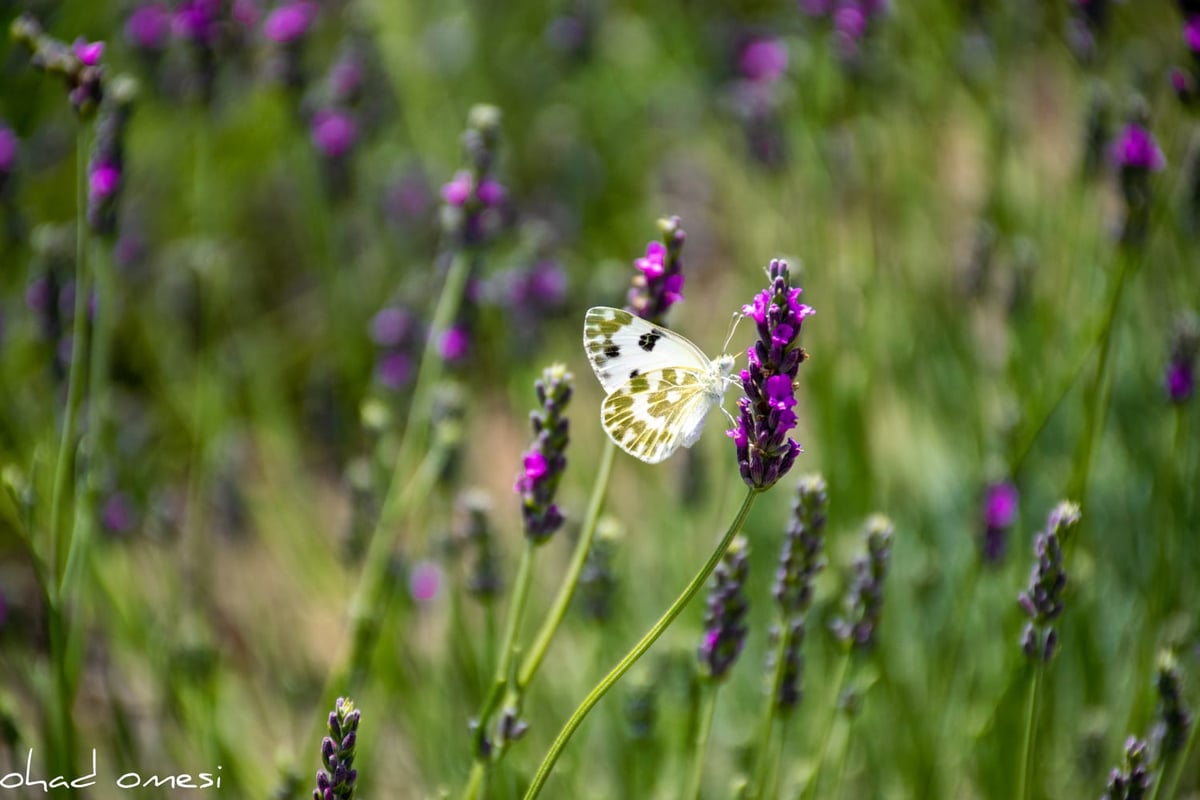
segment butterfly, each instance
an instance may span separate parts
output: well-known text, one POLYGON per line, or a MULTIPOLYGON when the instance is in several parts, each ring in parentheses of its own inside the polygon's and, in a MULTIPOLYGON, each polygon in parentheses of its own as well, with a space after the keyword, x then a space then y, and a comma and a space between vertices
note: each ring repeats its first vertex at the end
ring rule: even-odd
POLYGON ((583 343, 590 362, 607 395, 601 406, 601 424, 613 442, 631 455, 647 463, 659 463, 671 455, 679 446, 690 447, 699 439, 708 412, 722 402, 735 361, 731 354, 710 360, 694 343, 677 333, 651 323, 624 310, 603 306, 590 308, 585 315, 583 343))

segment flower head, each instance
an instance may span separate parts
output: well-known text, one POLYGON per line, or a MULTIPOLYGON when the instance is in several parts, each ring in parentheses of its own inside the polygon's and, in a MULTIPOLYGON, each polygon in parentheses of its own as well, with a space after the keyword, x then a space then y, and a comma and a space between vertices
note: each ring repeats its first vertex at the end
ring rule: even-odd
POLYGON ((167 6, 161 3, 154 2, 137 7, 129 16, 125 25, 125 35, 129 42, 141 50, 157 52, 166 48, 171 30, 171 13, 167 6))
POLYGON ((1151 172, 1160 171, 1165 165, 1165 159, 1153 135, 1142 125, 1136 122, 1127 124, 1114 144, 1112 155, 1117 166, 1123 170, 1139 170, 1151 172))
POLYGON ((740 378, 745 394, 738 402, 739 413, 734 428, 726 432, 735 442, 739 467, 743 480, 751 487, 765 489, 777 482, 791 467, 801 447, 786 435, 796 424, 795 380, 799 366, 807 356, 797 343, 803 320, 814 311, 798 301, 802 289, 791 285, 787 261, 775 260, 769 266, 770 287, 757 294, 751 303, 743 307, 742 314, 755 321, 758 339, 748 351, 748 368, 741 371, 740 378))
POLYGON ((748 573, 748 540, 739 534, 733 541, 714 571, 707 601, 703 635, 698 650, 698 656, 708 678, 717 681, 725 679, 742 650, 748 631, 746 617, 749 607, 744 588, 748 573))
POLYGON ((1079 506, 1065 501, 1058 504, 1049 515, 1045 530, 1035 538, 1034 549, 1035 561, 1030 575, 1028 587, 1019 594, 1018 603, 1030 618, 1022 637, 1022 647, 1027 657, 1032 661, 1050 662, 1057 648, 1057 634, 1051 624, 1063 611, 1062 597, 1067 581, 1062 549, 1062 543, 1076 527, 1081 517, 1079 506))
POLYGON ((263 24, 263 32, 266 37, 277 44, 289 44, 303 38, 309 31, 316 18, 319 8, 317 4, 308 0, 295 0, 279 6, 268 15, 263 24))
POLYGON ((884 585, 888 571, 893 534, 893 526, 889 519, 877 513, 868 519, 864 533, 866 552, 853 561, 853 577, 844 601, 844 615, 833 622, 832 629, 837 638, 849 647, 855 649, 867 649, 873 646, 882 611, 884 585))
POLYGON ((1200 54, 1200 15, 1193 15, 1186 20, 1183 33, 1184 40, 1190 51, 1195 54, 1200 54))
POLYGON ((316 778, 316 788, 313 793, 313 800, 353 800, 358 771, 353 768, 357 738, 357 730, 361 715, 352 701, 346 698, 338 698, 333 712, 329 714, 328 723, 329 736, 324 737, 321 748, 321 756, 324 769, 318 771, 316 778))
POLYGON ((1000 481, 987 485, 984 494, 982 516, 984 531, 981 544, 983 558, 987 563, 996 564, 1002 560, 1007 549, 1007 533, 1016 520, 1019 500, 1019 494, 1015 484, 1008 481, 1000 481))
POLYGON ((1106 791, 1100 800, 1143 800, 1148 797, 1152 784, 1150 760, 1146 743, 1138 738, 1131 736, 1126 740, 1124 762, 1121 768, 1114 768, 1111 772, 1106 791))
POLYGON ((760 38, 753 40, 743 47, 739 56, 739 70, 746 79, 758 82, 772 82, 783 76, 788 67, 788 49, 782 41, 772 38, 760 38))
POLYGON ((1168 398, 1172 403, 1181 404, 1191 398, 1195 388, 1195 372, 1197 359, 1200 354, 1200 319, 1194 313, 1187 313, 1180 316, 1175 324, 1170 349, 1170 353, 1164 376, 1164 385, 1168 398))
POLYGON ((347 112, 337 109, 322 109, 315 114, 312 121, 310 131, 312 142, 321 154, 328 158, 335 159, 345 155, 355 143, 357 136, 357 127, 353 117, 347 112))
POLYGON ((72 45, 72 50, 81 63, 85 66, 94 66, 98 65, 103 55, 105 45, 104 41, 89 42, 80 36, 72 45))
POLYGON ((563 366, 556 364, 544 370, 543 376, 535 385, 540 408, 531 413, 534 442, 522 457, 522 470, 513 489, 520 496, 525 534, 533 543, 542 544, 563 525, 564 518, 555 501, 558 485, 567 463, 566 449, 569 439, 569 423, 564 413, 572 393, 572 376, 563 366))
POLYGON ((1152 732, 1152 739, 1157 745, 1156 750, 1165 755, 1175 754, 1185 747, 1194 719, 1186 703, 1182 688, 1183 681, 1175 654, 1169 650, 1164 650, 1159 654, 1155 682, 1159 700, 1157 719, 1152 732))
POLYGON ((14 132, 9 128, 0 123, 0 173, 8 173, 12 171, 15 164, 19 149, 19 141, 14 132))
POLYGON ((667 310, 682 299, 683 277, 681 255, 686 236, 678 216, 659 220, 658 224, 662 234, 662 240, 648 243, 644 256, 635 260, 634 264, 637 271, 627 296, 627 311, 662 326, 667 310))

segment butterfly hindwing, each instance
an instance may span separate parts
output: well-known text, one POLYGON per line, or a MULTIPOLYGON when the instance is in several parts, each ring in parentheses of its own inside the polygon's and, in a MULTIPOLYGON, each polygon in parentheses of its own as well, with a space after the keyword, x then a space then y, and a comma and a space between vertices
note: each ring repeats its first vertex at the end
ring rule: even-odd
POLYGON ((628 453, 647 463, 658 463, 672 454, 681 444, 690 447, 698 438, 708 411, 716 401, 708 389, 707 372, 689 367, 675 366, 646 372, 630 379, 607 396, 601 407, 602 425, 614 442, 628 453))
POLYGON ((593 307, 586 312, 584 330, 585 351, 596 374, 606 392, 611 392, 623 386, 634 377, 667 367, 678 367, 704 371, 708 369, 710 362, 701 350, 681 335, 651 323, 626 311, 608 307, 593 307))

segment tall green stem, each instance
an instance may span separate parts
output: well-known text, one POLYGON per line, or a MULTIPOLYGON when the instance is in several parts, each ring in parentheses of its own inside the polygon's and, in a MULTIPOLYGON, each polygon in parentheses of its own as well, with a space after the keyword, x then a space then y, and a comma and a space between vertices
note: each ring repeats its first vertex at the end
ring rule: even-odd
POLYGON ((852 650, 847 650, 840 656, 834 692, 827 717, 823 735, 821 739, 821 749, 811 777, 801 796, 807 800, 811 800, 817 796, 822 768, 828 754, 829 743, 832 738, 833 730, 837 717, 837 713, 840 701, 849 672, 852 650))
POLYGON ((1033 767, 1033 753, 1036 742, 1036 726, 1040 684, 1044 665, 1039 661, 1033 667, 1028 694, 1027 705, 1026 725, 1020 765, 1018 795, 1021 800, 1028 800, 1031 790, 1033 767))
POLYGON ((1085 400, 1087 405, 1084 429, 1068 489, 1067 496, 1078 499, 1082 506, 1084 502, 1095 439, 1099 429, 1103 430, 1102 419, 1107 408, 1108 394, 1105 387, 1112 342, 1112 334, 1122 292, 1133 256, 1128 250, 1122 250, 1118 258, 1117 270, 1110 292, 1100 332, 1098 363, 1085 400))
POLYGON ((758 741, 756 752, 757 764, 756 775, 750 789, 750 798, 760 798, 766 792, 771 764, 770 744, 778 703, 778 698, 786 669, 785 656, 792 637, 790 620, 785 617, 780 620, 780 635, 775 654, 773 677, 758 741))
POLYGON ((707 746, 710 735, 719 685, 706 680, 701 689, 702 694, 695 736, 691 756, 692 761, 686 790, 682 796, 683 800, 700 800, 701 790, 707 746))
POLYGON ((541 763, 525 796, 525 800, 532 800, 539 795, 555 764, 572 736, 595 705, 644 654, 665 631, 703 586, 723 556, 733 539, 740 530, 750 509, 761 490, 751 488, 734 520, 705 564, 663 615, 639 641, 597 685, 585 698, 561 730, 541 763))
POLYGON ((565 617, 587 559, 602 510, 617 448, 611 440, 606 440, 579 538, 566 573, 552 607, 539 631, 529 652, 523 661, 517 676, 517 687, 523 691, 533 678, 548 650, 551 641, 565 617))

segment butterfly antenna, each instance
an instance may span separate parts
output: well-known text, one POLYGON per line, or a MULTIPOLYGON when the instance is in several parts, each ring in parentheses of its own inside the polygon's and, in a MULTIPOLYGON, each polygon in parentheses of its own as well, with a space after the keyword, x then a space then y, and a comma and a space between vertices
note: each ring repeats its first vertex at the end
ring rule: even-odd
POLYGON ((727 352, 729 345, 739 323, 744 315, 740 312, 735 312, 732 316, 731 325, 722 347, 722 353, 727 352))

